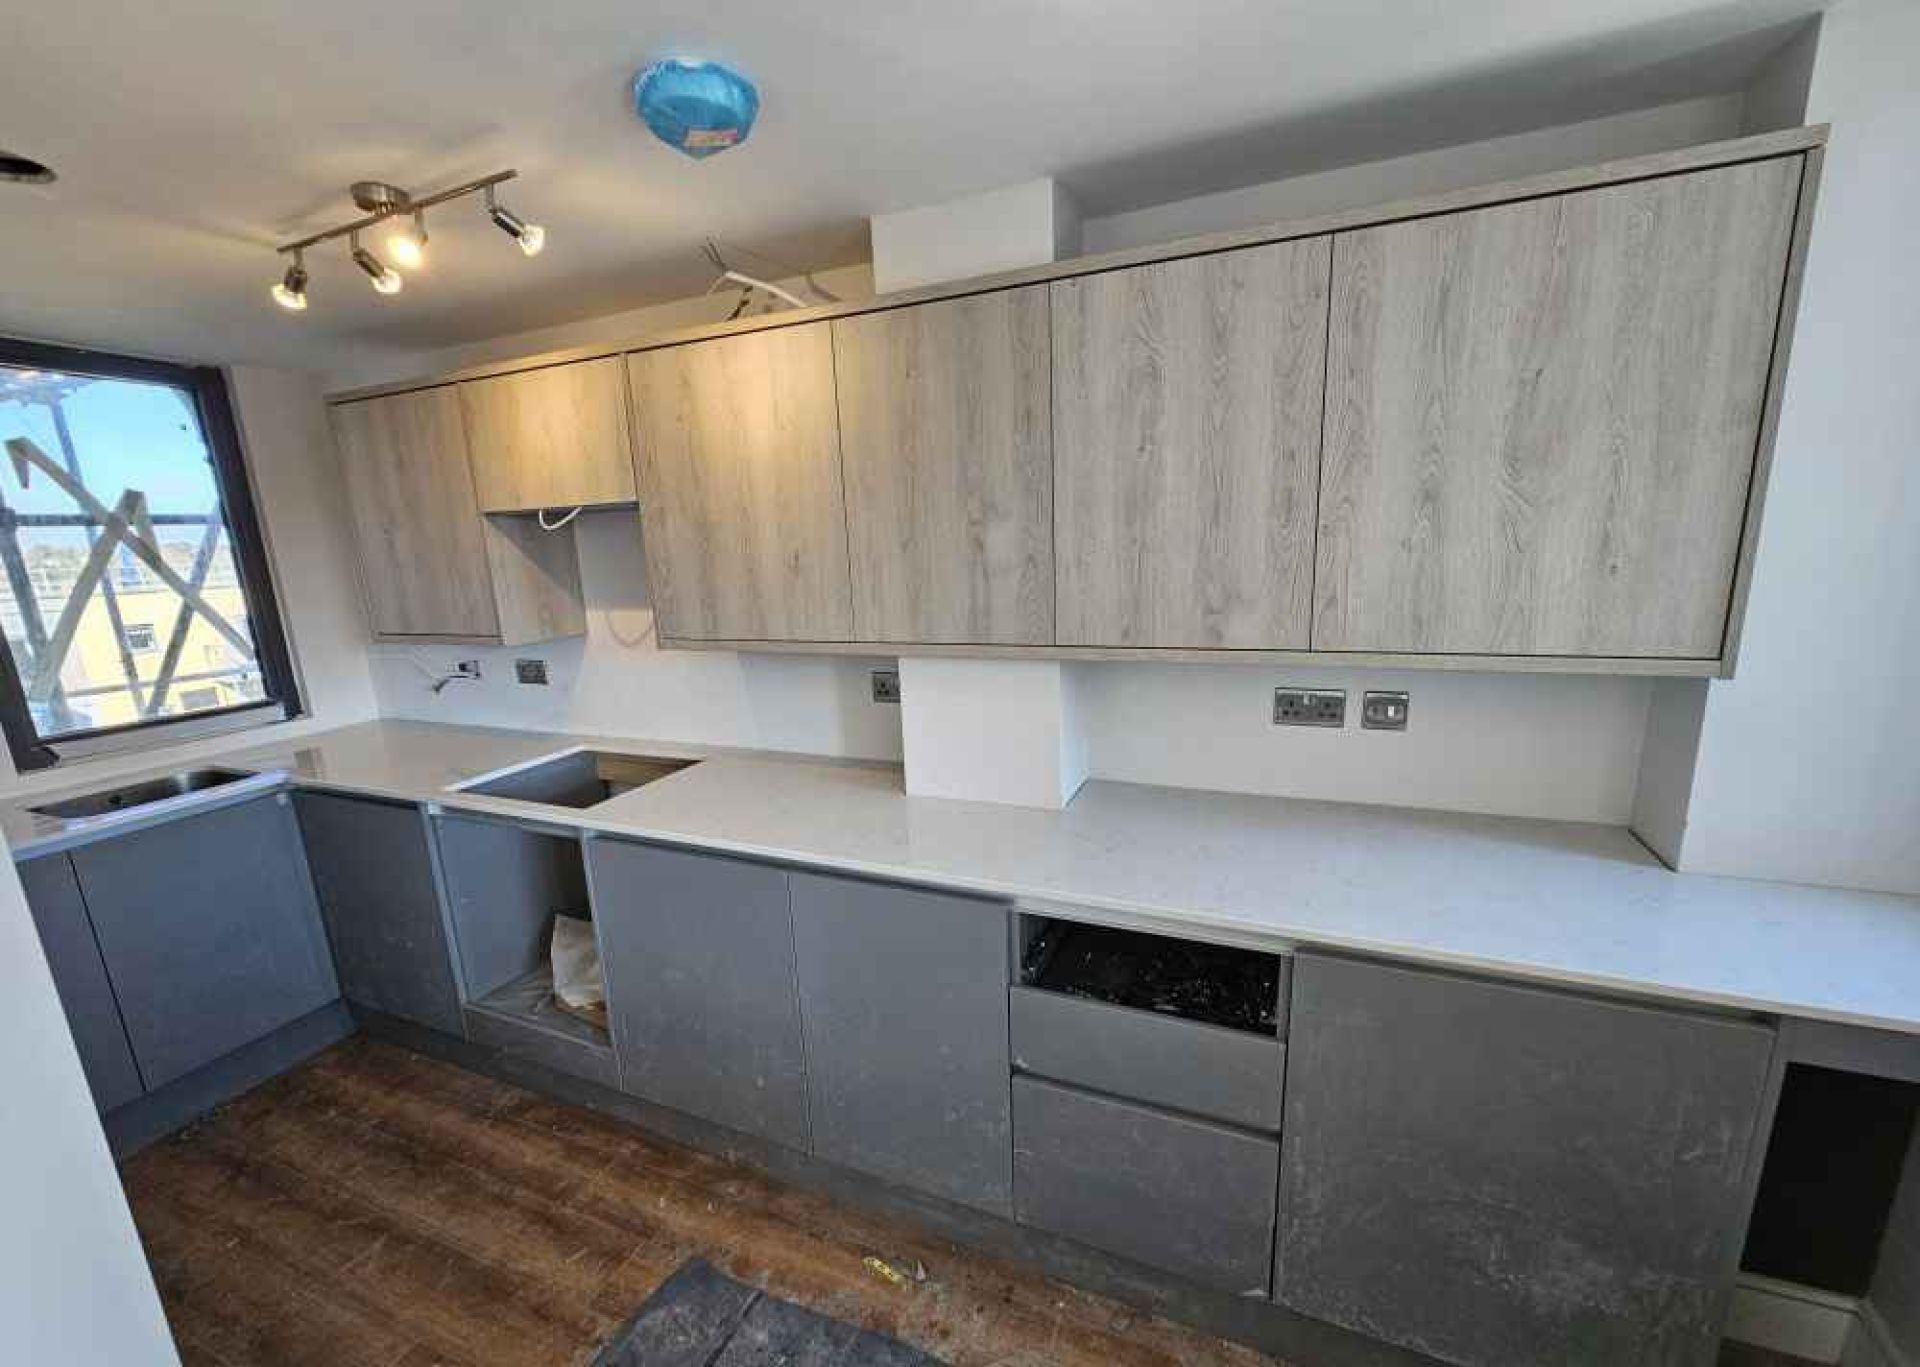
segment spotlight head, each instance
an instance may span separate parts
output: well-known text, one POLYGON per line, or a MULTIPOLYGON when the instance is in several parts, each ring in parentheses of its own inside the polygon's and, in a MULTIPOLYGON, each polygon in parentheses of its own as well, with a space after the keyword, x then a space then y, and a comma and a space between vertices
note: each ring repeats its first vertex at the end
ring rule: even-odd
POLYGON ((309 306, 306 291, 308 277, 300 253, 296 252, 281 281, 272 287, 271 296, 280 306, 290 311, 303 311, 309 306))
POLYGON ((540 225, 527 223, 511 211, 497 203, 493 189, 490 185, 486 192, 486 210, 492 221, 503 231, 515 239, 524 255, 531 257, 539 254, 545 246, 546 230, 540 225))
POLYGON ((359 244, 357 233, 350 236, 351 257, 369 278, 376 292, 385 295, 399 294, 405 282, 398 273, 383 263, 371 252, 359 244))

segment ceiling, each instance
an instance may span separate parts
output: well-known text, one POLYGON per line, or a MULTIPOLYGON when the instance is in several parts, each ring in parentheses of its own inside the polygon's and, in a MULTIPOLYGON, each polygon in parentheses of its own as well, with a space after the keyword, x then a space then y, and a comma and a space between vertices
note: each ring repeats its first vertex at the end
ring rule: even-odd
POLYGON ((697 245, 708 233, 810 269, 865 259, 867 216, 1055 173, 1097 214, 1354 161, 1737 87, 1816 0, 1186 0, 893 0, 501 3, 497 0, 174 1, 148 6, 69 0, 12 25, 0 56, 0 147, 51 163, 61 178, 49 187, 0 184, 0 332, 207 360, 245 359, 329 369, 624 309, 702 289, 708 274, 697 245), (431 217, 432 266, 395 299, 376 298, 336 244, 310 255, 312 308, 286 315, 266 295, 279 270, 271 245, 348 217, 347 182, 376 177, 427 190, 508 165, 522 172, 503 200, 550 232, 547 252, 529 261, 466 200, 431 217), (693 163, 652 140, 627 107, 631 74, 666 53, 719 57, 753 75, 763 95, 762 121, 746 147, 693 163))

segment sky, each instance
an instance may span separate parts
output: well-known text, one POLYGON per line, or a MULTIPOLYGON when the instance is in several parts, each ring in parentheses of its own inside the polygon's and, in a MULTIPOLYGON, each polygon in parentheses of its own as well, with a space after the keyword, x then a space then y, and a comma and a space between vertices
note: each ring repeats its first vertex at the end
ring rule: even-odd
MULTIPOLYGON (((88 488, 110 507, 125 488, 137 488, 147 495, 150 512, 202 514, 214 505, 217 493, 206 449, 187 396, 166 386, 119 380, 95 380, 65 397, 64 407, 88 488)), ((26 435, 58 462, 62 455, 50 411, 39 403, 0 403, 0 439, 26 435)), ((0 493, 18 512, 77 512, 72 500, 36 471, 23 491, 9 461, 0 475, 0 493)))

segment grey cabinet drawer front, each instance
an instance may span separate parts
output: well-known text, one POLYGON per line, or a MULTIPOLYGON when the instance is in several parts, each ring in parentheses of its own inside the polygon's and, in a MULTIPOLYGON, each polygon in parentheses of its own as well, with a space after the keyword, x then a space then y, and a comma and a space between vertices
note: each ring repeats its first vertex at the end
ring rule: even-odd
POLYGON ((1277 1039, 1018 985, 1011 990, 1010 1025, 1013 1065, 1021 1071, 1255 1129, 1277 1132, 1280 1127, 1285 1045, 1277 1039))
POLYGON ((1016 1218, 1023 1224, 1050 1231, 1230 1293, 1265 1295, 1269 1287, 1279 1158, 1275 1141, 1025 1077, 1012 1080, 1016 1218))

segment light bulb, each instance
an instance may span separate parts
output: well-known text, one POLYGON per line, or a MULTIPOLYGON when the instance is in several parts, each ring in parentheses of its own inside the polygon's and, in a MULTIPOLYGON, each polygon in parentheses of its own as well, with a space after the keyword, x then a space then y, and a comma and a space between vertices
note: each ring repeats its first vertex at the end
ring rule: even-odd
POLYGON ((426 258, 426 246, 428 238, 423 215, 416 214, 412 221, 401 225, 387 238, 386 245, 390 257, 397 265, 409 269, 417 269, 424 266, 426 258))
POLYGON ((385 269, 377 276, 372 277, 371 282, 375 291, 383 295, 394 295, 400 293, 404 285, 404 278, 390 267, 385 269))
POLYGON ((529 257, 536 256, 543 250, 546 239, 546 232, 543 226, 536 224, 527 224, 518 235, 518 243, 523 253, 529 257))

